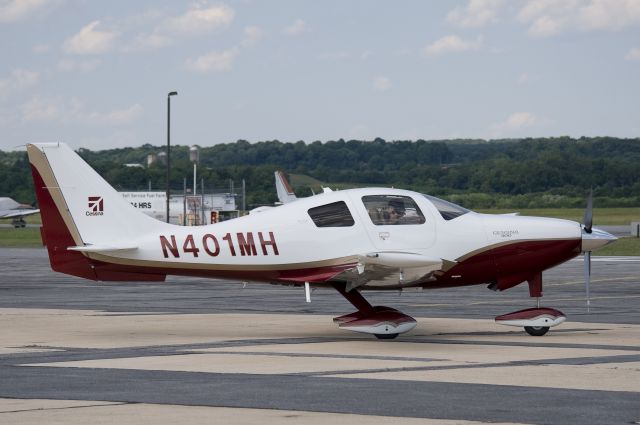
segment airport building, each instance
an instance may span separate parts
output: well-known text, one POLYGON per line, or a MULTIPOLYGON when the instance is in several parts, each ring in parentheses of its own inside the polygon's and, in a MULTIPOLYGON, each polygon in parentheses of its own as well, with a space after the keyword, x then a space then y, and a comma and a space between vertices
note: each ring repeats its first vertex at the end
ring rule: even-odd
MULTIPOLYGON (((180 195, 171 195, 169 207, 169 223, 191 226, 210 224, 235 218, 241 215, 236 202, 237 195, 234 190, 234 184, 231 180, 228 190, 213 190, 213 193, 197 195, 193 195, 196 191, 196 171, 199 160, 199 147, 194 145, 189 148, 189 160, 194 164, 193 187, 187 189, 187 177, 184 181, 184 193, 180 195)), ((151 184, 148 191, 126 191, 120 192, 124 199, 128 201, 136 208, 148 215, 160 221, 166 221, 166 193, 162 191, 151 191, 151 184)), ((167 157, 164 151, 149 154, 146 159, 147 167, 157 162, 166 164, 167 157)), ((129 167, 138 167, 145 168, 143 164, 123 164, 129 167)), ((243 191, 241 197, 245 197, 243 180, 242 187, 243 191)), ((203 181, 200 188, 204 188, 203 181)))
MULTIPOLYGON (((205 225, 238 217, 240 213, 237 207, 235 193, 225 192, 227 193, 215 193, 200 195, 172 195, 170 201, 170 222, 174 224, 187 225, 205 225)), ((131 205, 148 215, 160 221, 166 221, 166 193, 155 191, 130 191, 120 193, 131 205)))

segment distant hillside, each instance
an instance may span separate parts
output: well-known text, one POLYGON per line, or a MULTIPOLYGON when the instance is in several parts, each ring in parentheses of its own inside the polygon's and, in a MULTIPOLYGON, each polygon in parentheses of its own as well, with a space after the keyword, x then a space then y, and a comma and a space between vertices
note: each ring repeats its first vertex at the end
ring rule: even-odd
MULTIPOLYGON (((201 148, 199 176, 204 179, 205 188, 228 187, 230 178, 238 184, 244 178, 247 184, 249 205, 270 203, 276 199, 272 172, 279 168, 290 174, 291 184, 305 195, 318 188, 322 183, 337 188, 372 185, 400 187, 422 191, 454 200, 471 208, 582 207, 589 188, 593 188, 599 206, 640 206, 640 139, 622 139, 607 137, 573 139, 566 137, 553 138, 490 140, 386 141, 378 138, 372 141, 340 140, 323 143, 283 143, 276 140, 254 143, 243 141, 201 148)), ((159 163, 143 168, 125 167, 130 163, 146 163, 147 154, 162 152, 165 146, 144 145, 139 147, 98 151, 80 150, 82 156, 118 189, 140 190, 148 188, 165 189, 165 167, 159 163)), ((0 196, 11 196, 23 202, 33 202, 34 198, 28 164, 24 152, 0 152, 0 196)), ((192 172, 187 146, 172 146, 172 190, 181 191, 184 177, 191 178, 192 172)))

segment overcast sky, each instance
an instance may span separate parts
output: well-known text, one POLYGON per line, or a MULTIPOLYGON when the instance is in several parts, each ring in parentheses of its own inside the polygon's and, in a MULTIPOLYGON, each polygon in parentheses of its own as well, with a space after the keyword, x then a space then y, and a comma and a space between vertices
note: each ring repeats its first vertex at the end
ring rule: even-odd
POLYGON ((251 141, 278 139, 282 141, 384 138, 388 140, 541 136, 640 136, 640 0, 466 0, 462 1, 244 0, 223 2, 45 0, 0 0, 0 149, 7 150, 29 142, 65 141, 72 146, 94 149, 166 143, 166 95, 171 90, 180 94, 172 99, 172 143, 210 145, 244 139, 251 141))

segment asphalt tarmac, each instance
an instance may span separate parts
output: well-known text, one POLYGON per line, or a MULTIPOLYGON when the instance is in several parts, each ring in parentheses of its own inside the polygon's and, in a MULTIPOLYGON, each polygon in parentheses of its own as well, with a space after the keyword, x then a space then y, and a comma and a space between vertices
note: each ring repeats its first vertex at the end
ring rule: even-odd
POLYGON ((198 279, 170 277, 165 283, 106 283, 92 282, 51 272, 44 249, 0 249, 0 423, 40 424, 45 423, 212 423, 330 423, 500 423, 599 424, 640 423, 640 257, 592 258, 591 312, 586 312, 582 262, 579 258, 544 273, 544 305, 565 312, 569 320, 543 337, 529 337, 521 329, 495 325, 493 316, 533 306, 525 284, 499 294, 480 286, 444 290, 364 293, 372 304, 392 306, 418 319, 418 327, 395 340, 383 341, 337 329, 330 318, 353 311, 352 306, 333 290, 321 289, 313 292, 310 305, 299 288, 198 279))

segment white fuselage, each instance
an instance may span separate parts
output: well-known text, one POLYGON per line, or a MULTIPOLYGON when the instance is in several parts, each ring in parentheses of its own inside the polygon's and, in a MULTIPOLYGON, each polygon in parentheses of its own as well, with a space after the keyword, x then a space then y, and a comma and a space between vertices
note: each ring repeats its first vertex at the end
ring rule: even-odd
POLYGON ((216 271, 243 271, 296 270, 358 263, 358 257, 373 253, 392 253, 396 252, 418 254, 425 257, 457 262, 496 247, 522 242, 581 240, 581 231, 579 223, 563 220, 507 215, 491 215, 469 212, 451 220, 445 220, 431 201, 419 193, 387 188, 366 188, 325 193, 229 221, 201 227, 159 226, 159 231, 145 233, 138 238, 130 241, 137 249, 88 254, 94 259, 111 263, 167 269, 167 273, 171 275, 171 269, 210 271, 213 276, 216 271), (413 199, 425 218, 424 223, 399 225, 376 225, 371 219, 361 198, 370 195, 404 196, 413 199), (345 203, 353 219, 353 225, 340 227, 318 227, 309 215, 309 209, 341 201, 345 203))

